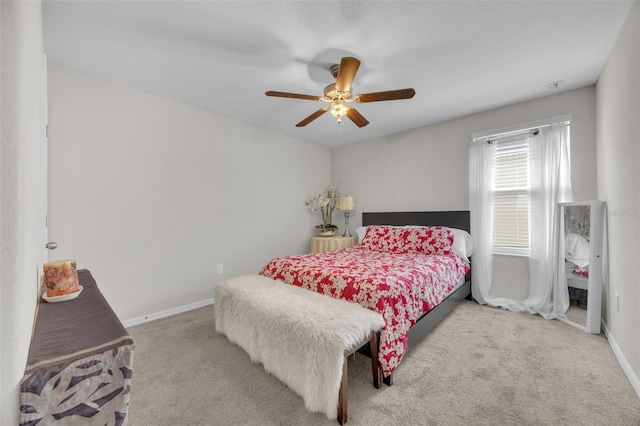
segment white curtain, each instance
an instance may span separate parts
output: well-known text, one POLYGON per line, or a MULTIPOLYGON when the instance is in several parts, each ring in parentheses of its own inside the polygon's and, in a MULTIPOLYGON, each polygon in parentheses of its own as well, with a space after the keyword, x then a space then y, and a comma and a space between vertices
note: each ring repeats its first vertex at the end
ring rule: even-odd
POLYGON ((473 239, 472 272, 472 295, 481 304, 490 303, 488 299, 492 281, 493 256, 492 251, 493 219, 493 193, 495 166, 496 145, 481 141, 472 141, 470 149, 470 214, 471 234, 473 239))
MULTIPOLYGON (((558 275, 559 216, 557 203, 572 201, 572 193, 570 179, 569 142, 569 129, 566 122, 562 122, 540 128, 539 134, 530 141, 531 200, 530 255, 529 263, 530 275, 530 284, 529 295, 524 301, 518 301, 503 297, 497 297, 489 294, 492 283, 492 269, 493 177, 495 170, 495 147, 484 139, 472 141, 470 152, 470 187, 471 231, 475 244, 473 255, 472 276, 472 289, 474 298, 480 303, 516 311, 538 314, 546 318, 555 318, 553 291, 558 275)), ((568 297, 561 293, 556 303, 561 307, 568 303, 568 297)))

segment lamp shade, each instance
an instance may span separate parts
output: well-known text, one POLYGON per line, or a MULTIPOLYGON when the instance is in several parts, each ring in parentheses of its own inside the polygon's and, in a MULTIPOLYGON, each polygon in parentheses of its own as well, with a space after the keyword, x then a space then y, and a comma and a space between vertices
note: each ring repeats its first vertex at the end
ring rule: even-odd
POLYGON ((355 197, 353 196, 339 196, 337 202, 336 207, 338 210, 347 211, 355 210, 355 197))

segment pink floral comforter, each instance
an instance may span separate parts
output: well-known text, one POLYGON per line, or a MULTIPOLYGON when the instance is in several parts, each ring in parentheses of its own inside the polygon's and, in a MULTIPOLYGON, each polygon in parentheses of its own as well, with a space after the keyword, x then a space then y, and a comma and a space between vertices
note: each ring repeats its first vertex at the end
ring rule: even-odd
POLYGON ((381 330, 379 360, 385 376, 391 374, 400 362, 407 348, 407 332, 423 314, 437 305, 449 295, 469 268, 465 261, 454 255, 429 255, 421 253, 400 254, 364 249, 360 245, 331 252, 292 256, 273 259, 262 268, 260 274, 327 295, 358 303, 365 307, 381 313, 387 325, 381 330))
POLYGON ((589 271, 588 267, 581 267, 575 264, 573 264, 572 272, 573 274, 582 276, 587 277, 589 276, 589 271))

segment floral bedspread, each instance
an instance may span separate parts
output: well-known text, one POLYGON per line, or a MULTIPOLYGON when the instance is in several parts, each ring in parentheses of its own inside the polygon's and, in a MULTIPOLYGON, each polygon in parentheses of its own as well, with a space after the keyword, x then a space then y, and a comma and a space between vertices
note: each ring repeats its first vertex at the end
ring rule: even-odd
POLYGON ((400 362, 407 348, 408 331, 422 314, 430 310, 446 298, 469 269, 468 264, 456 255, 428 255, 419 253, 396 254, 387 252, 368 250, 359 246, 329 252, 285 257, 273 259, 264 266, 260 274, 327 295, 358 303, 367 308, 380 312, 386 321, 381 333, 379 358, 384 376, 391 374, 400 362))
POLYGON ((587 277, 589 276, 589 271, 588 267, 581 267, 577 265, 573 264, 572 272, 573 274, 582 276, 587 277))

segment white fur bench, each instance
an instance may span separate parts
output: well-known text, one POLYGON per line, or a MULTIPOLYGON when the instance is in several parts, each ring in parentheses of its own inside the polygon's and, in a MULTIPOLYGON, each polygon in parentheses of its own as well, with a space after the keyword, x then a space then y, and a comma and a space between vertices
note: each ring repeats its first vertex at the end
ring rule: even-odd
POLYGON ((347 357, 366 344, 370 343, 374 387, 381 388, 381 372, 378 362, 378 331, 385 325, 382 316, 357 304, 334 298, 258 275, 244 275, 216 284, 214 293, 216 331, 226 335, 230 341, 237 344, 247 352, 253 362, 262 363, 265 369, 286 384, 303 398, 306 408, 312 412, 321 412, 343 424, 347 423, 347 357))

